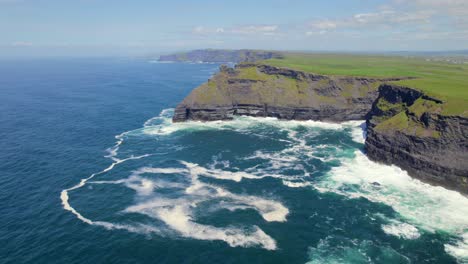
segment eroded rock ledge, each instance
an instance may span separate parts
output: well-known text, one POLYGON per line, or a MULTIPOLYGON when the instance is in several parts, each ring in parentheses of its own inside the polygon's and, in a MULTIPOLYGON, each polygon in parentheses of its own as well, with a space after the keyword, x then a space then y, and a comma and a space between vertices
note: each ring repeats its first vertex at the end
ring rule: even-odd
POLYGON ((207 82, 194 90, 176 107, 173 119, 174 123, 190 120, 208 121, 217 120, 229 120, 235 115, 243 115, 265 117, 276 117, 280 119, 315 120, 337 122, 366 119, 368 134, 365 146, 369 159, 387 164, 394 164, 406 170, 413 176, 433 184, 439 185, 468 194, 468 118, 461 116, 448 116, 443 114, 440 105, 444 102, 428 96, 417 90, 388 83, 403 78, 390 78, 386 79, 355 77, 342 77, 311 74, 294 70, 248 63, 242 63, 233 68, 222 66, 219 73, 207 82))

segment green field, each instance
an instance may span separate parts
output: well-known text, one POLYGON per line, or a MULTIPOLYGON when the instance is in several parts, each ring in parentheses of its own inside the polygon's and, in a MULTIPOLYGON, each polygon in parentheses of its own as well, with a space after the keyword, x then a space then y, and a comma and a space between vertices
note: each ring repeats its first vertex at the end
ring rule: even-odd
POLYGON ((267 60, 260 62, 269 65, 294 69, 312 73, 329 75, 375 77, 416 77, 416 79, 400 81, 393 83, 418 89, 424 92, 428 95, 435 97, 444 101, 442 114, 451 115, 468 115, 468 64, 456 64, 448 62, 432 61, 428 61, 424 58, 420 57, 386 56, 335 54, 289 53, 284 53, 284 58, 267 60))

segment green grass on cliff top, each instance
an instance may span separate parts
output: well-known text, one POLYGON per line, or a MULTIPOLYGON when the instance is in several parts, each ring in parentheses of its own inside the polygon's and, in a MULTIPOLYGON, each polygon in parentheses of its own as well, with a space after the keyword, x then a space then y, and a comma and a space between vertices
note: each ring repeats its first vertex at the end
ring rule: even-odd
POLYGON ((417 79, 398 81, 394 83, 404 86, 415 88, 420 90, 431 96, 441 99, 444 103, 444 108, 443 113, 450 115, 468 115, 468 64, 457 64, 439 61, 429 61, 425 58, 419 57, 387 56, 355 55, 343 54, 315 54, 285 53, 283 59, 274 59, 266 60, 261 62, 269 65, 294 69, 312 73, 330 75, 372 77, 416 77, 417 79))

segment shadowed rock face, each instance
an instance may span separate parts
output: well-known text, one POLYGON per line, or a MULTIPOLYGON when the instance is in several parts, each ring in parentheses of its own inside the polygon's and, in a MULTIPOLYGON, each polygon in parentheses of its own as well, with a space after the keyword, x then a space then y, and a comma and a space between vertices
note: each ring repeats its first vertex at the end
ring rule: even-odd
POLYGON ((447 116, 441 114, 441 101, 430 97, 417 90, 385 83, 401 79, 396 78, 384 79, 353 77, 342 77, 319 75, 265 65, 244 63, 232 68, 222 66, 219 73, 206 83, 197 88, 176 107, 173 122, 180 122, 191 120, 207 121, 232 119, 233 115, 242 115, 266 117, 276 117, 280 119, 309 120, 317 120, 337 122, 366 119, 367 127, 366 151, 370 159, 387 164, 394 164, 408 171, 410 175, 430 183, 442 186, 468 194, 468 119, 461 116, 447 116))
POLYGON ((368 157, 372 160, 389 164, 394 164, 409 172, 409 174, 430 183, 447 187, 468 194, 468 119, 460 116, 445 116, 435 112, 418 111, 417 104, 429 104, 437 106, 441 101, 426 96, 419 92, 412 89, 393 85, 384 85, 379 88, 380 93, 369 114, 367 121, 367 130, 366 149, 368 157))

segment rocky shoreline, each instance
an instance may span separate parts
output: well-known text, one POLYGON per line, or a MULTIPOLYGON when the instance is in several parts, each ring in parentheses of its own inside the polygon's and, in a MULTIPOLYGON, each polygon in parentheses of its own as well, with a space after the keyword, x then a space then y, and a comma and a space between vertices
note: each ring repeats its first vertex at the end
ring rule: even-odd
POLYGON ((233 68, 222 66, 219 73, 202 85, 194 90, 176 107, 173 122, 183 122, 189 120, 207 121, 232 119, 234 115, 244 115, 262 117, 274 117, 287 120, 316 120, 334 122, 341 122, 351 120, 367 120, 367 135, 365 149, 369 158, 378 162, 396 165, 407 171, 410 175, 426 182, 468 194, 468 119, 461 116, 447 116, 437 112, 437 106, 442 101, 430 97, 417 90, 392 84, 390 83, 403 78, 389 78, 385 79, 356 77, 341 77, 311 74, 299 71, 258 64, 242 63, 233 68), (426 111, 428 106, 435 111, 426 111))

